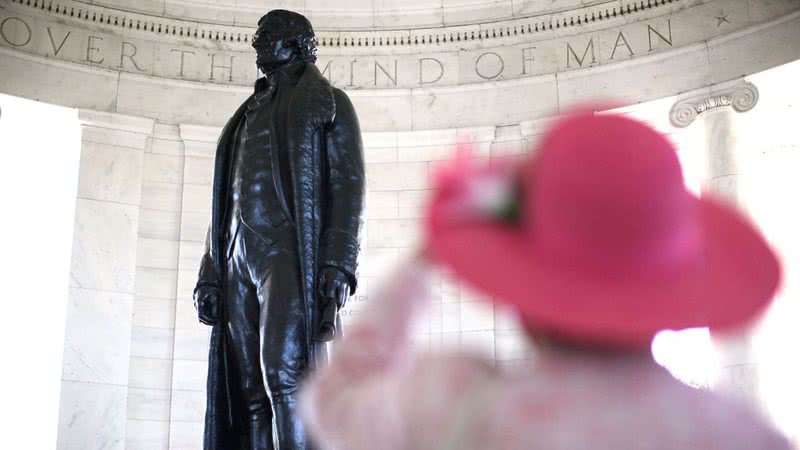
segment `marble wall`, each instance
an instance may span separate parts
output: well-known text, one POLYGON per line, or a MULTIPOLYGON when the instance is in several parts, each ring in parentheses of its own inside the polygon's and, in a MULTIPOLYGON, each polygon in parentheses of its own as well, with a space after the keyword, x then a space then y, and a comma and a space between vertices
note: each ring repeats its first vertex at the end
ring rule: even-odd
POLYGON ((129 362, 133 349, 133 316, 136 293, 137 234, 140 226, 141 187, 145 152, 153 126, 153 120, 100 112, 81 111, 82 133, 82 147, 75 219, 62 381, 58 448, 69 449, 105 448, 122 449, 124 445, 129 389, 129 362))
MULTIPOLYGON (((220 127, 250 91, 254 72, 247 38, 263 4, 249 0, 210 2, 190 0, 0 0, 0 91, 81 109, 83 139, 63 377, 59 449, 196 449, 200 442, 208 328, 197 324, 191 298, 210 205, 211 160, 220 127)), ((329 78, 348 91, 360 117, 364 133, 368 193, 360 289, 345 314, 345 321, 355 320, 387 270, 419 243, 421 207, 429 195, 429 180, 437 162, 448 157, 456 137, 470 137, 480 158, 526 154, 551 116, 578 102, 608 97, 628 106, 714 86, 800 58, 800 2, 796 0, 676 0, 656 2, 567 0, 556 3, 537 0, 412 2, 348 0, 332 8, 316 0, 278 2, 283 6, 306 11, 320 31, 321 69, 331 60, 329 78), (439 78, 436 62, 447 71, 439 78)), ((530 357, 512 317, 487 305, 476 293, 442 273, 435 283, 432 313, 415 329, 420 349, 472 348, 505 366, 530 357)), ((672 99, 653 108, 634 106, 624 112, 642 116, 671 134, 690 160, 703 145, 696 125, 677 130, 668 123, 672 99)), ((780 160, 790 153, 770 150, 780 160)))
MULTIPOLYGON (((209 215, 213 154, 220 127, 189 124, 169 124, 115 114, 82 111, 83 142, 62 399, 60 448, 200 449, 209 328, 198 323, 191 299, 209 215)), ((515 124, 413 131, 366 131, 363 136, 367 174, 367 193, 360 287, 344 314, 345 324, 357 319, 385 275, 419 243, 421 210, 430 193, 430 179, 438 163, 452 155, 454 141, 471 140, 478 159, 528 155, 552 118, 544 118, 515 124)), ((512 315, 485 302, 480 294, 442 272, 434 280, 431 313, 418 323, 414 333, 416 345, 422 350, 464 349, 479 352, 502 366, 517 364, 533 356, 512 315)), ((706 115, 689 127, 677 128, 669 121, 674 98, 667 99, 618 109, 648 122, 671 137, 688 169, 687 182, 695 189, 710 183, 704 166, 706 115)), ((784 144, 794 140, 783 133, 763 154, 790 155, 784 144)), ((776 105, 767 113, 755 117, 759 123, 781 117, 776 105)), ((763 209, 761 218, 773 228, 778 225, 763 218, 770 214, 763 209)), ((778 231, 775 239, 790 239, 778 231)))

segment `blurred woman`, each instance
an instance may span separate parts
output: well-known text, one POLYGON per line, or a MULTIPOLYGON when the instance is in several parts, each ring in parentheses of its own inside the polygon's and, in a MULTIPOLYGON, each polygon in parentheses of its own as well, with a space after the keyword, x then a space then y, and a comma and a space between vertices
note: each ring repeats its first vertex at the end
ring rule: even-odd
POLYGON ((338 450, 397 449, 477 450, 492 449, 602 450, 641 449, 754 450, 789 449, 787 441, 744 406, 682 384, 654 362, 649 351, 652 338, 660 330, 711 326, 716 332, 733 331, 749 323, 767 307, 780 281, 779 262, 762 237, 740 214, 712 199, 695 197, 685 189, 676 151, 665 137, 644 124, 621 116, 573 114, 556 122, 532 157, 524 162, 481 167, 462 157, 438 175, 428 213, 426 243, 420 255, 402 265, 368 306, 339 347, 331 365, 318 371, 305 387, 304 414, 318 441, 338 450), (515 309, 528 335, 540 349, 535 360, 523 366, 499 369, 491 361, 460 353, 418 354, 411 350, 410 323, 431 302, 426 290, 431 264, 441 265, 497 302, 515 309))

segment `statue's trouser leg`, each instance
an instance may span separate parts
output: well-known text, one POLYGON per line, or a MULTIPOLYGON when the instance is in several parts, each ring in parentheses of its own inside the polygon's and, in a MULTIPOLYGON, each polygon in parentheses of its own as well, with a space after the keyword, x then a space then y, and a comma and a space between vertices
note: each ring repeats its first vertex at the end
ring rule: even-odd
POLYGON ((259 291, 259 296, 263 297, 260 322, 262 334, 262 359, 264 380, 271 399, 278 450, 307 450, 312 448, 308 442, 305 429, 296 409, 298 386, 307 369, 307 349, 305 343, 305 320, 304 303, 301 295, 299 281, 299 266, 293 242, 288 242, 289 245, 278 245, 278 253, 272 261, 272 266, 268 277, 264 279, 259 291))
POLYGON ((228 262, 226 282, 226 294, 227 330, 231 349, 236 362, 236 371, 239 377, 233 383, 239 387, 243 404, 233 406, 243 412, 239 415, 247 420, 247 430, 241 430, 247 435, 248 449, 257 450, 273 450, 272 411, 263 381, 261 368, 259 323, 260 305, 256 287, 252 281, 251 272, 245 259, 246 253, 240 235, 236 235, 232 254, 228 262))

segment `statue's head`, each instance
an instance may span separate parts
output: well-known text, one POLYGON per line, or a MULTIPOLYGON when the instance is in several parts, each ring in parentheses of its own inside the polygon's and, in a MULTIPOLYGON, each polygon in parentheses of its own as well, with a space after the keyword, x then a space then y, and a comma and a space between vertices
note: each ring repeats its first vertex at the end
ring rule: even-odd
POLYGON ((316 39, 310 22, 300 14, 285 10, 272 10, 260 19, 258 23, 258 29, 254 35, 253 45, 257 53, 257 65, 263 73, 269 73, 284 65, 297 60, 316 63, 316 39))

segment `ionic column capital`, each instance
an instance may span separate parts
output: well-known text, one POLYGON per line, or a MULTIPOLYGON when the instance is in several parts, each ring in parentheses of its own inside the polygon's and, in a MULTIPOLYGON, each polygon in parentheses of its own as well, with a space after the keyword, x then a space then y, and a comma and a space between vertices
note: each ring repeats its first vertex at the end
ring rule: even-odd
POLYGON ((670 120, 673 126, 680 128, 687 127, 700 115, 707 111, 722 108, 731 108, 737 112, 745 112, 753 109, 758 101, 759 95, 758 89, 754 84, 744 81, 740 81, 733 84, 712 88, 710 92, 691 96, 680 100, 670 109, 670 120))

